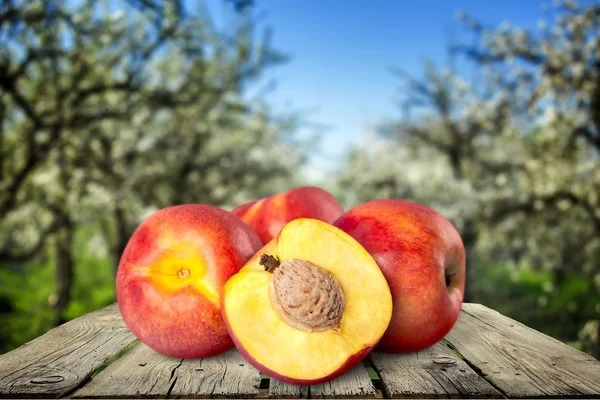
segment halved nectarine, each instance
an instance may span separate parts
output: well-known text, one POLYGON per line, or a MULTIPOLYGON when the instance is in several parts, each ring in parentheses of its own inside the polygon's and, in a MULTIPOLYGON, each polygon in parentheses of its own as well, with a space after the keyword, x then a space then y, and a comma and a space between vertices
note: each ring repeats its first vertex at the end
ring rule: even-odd
POLYGON ((334 226, 316 219, 300 218, 286 224, 279 234, 248 261, 244 267, 225 284, 222 297, 222 312, 228 331, 240 353, 260 371, 282 381, 295 384, 313 384, 332 379, 342 374, 360 362, 378 342, 384 333, 391 319, 392 301, 389 286, 372 256, 352 237, 334 226))

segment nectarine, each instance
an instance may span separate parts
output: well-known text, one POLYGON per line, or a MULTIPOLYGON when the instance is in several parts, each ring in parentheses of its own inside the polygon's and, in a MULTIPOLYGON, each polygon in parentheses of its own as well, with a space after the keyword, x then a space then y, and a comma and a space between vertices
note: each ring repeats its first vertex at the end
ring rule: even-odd
POLYGON ((225 285, 222 298, 222 313, 229 332, 241 354, 260 371, 282 381, 295 384, 314 384, 335 378, 359 363, 377 343, 385 331, 391 318, 392 304, 390 290, 382 273, 374 260, 359 243, 347 234, 327 223, 313 219, 301 218, 290 222, 235 275, 225 285))
POLYGON ((327 191, 318 187, 310 186, 305 186, 292 189, 269 197, 243 204, 233 209, 232 212, 240 217, 257 233, 263 244, 267 243, 276 236, 286 223, 298 218, 312 218, 331 223, 337 219, 343 212, 342 208, 334 197, 327 191))
POLYGON ((462 305, 465 281, 465 252, 460 235, 447 219, 429 207, 411 202, 391 199, 370 201, 359 205, 344 213, 334 224, 357 240, 374 257, 386 278, 393 297, 393 314, 389 327, 377 347, 377 351, 398 352, 412 352, 431 346, 440 340, 450 331, 457 319, 462 305))
POLYGON ((261 247, 260 241, 254 232, 240 219, 230 212, 208 205, 196 205, 189 204, 165 208, 151 215, 134 232, 125 249, 119 264, 116 282, 116 293, 120 311, 127 326, 141 341, 158 352, 174 357, 195 358, 215 355, 233 347, 220 312, 220 298, 224 283, 244 265, 261 247))

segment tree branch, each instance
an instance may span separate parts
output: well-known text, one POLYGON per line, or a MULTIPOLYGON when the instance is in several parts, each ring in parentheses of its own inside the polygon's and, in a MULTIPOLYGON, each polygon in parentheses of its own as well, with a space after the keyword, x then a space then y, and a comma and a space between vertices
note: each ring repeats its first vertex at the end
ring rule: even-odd
POLYGON ((597 216, 595 207, 584 199, 576 195, 570 191, 565 190, 563 191, 559 191, 550 195, 542 196, 532 196, 526 202, 509 204, 504 205, 495 209, 493 214, 490 218, 492 222, 497 223, 514 213, 519 213, 532 214, 538 212, 534 204, 539 201, 546 206, 555 206, 559 201, 566 200, 570 201, 575 205, 582 207, 586 211, 592 222, 596 231, 600 234, 600 217, 597 216))
POLYGON ((38 239, 35 244, 25 250, 16 253, 12 250, 7 248, 0 250, 0 264, 6 263, 23 262, 31 259, 40 253, 40 252, 45 246, 49 237, 60 229, 62 226, 58 218, 54 218, 52 222, 44 229, 39 234, 38 239))
POLYGON ((15 85, 15 80, 8 77, 0 77, 0 87, 8 94, 12 97, 15 102, 23 111, 26 115, 34 124, 38 129, 45 126, 44 122, 40 116, 36 113, 33 107, 29 102, 17 89, 15 85))

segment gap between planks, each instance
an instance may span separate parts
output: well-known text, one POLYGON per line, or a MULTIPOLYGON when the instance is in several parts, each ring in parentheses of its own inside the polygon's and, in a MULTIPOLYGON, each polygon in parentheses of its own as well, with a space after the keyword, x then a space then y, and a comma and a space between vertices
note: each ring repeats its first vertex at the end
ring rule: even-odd
POLYGON ((466 362, 448 348, 445 343, 440 342, 428 348, 417 352, 397 354, 372 352, 368 358, 381 378, 382 390, 385 398, 503 398, 503 394, 498 391, 483 378, 476 373, 466 362))

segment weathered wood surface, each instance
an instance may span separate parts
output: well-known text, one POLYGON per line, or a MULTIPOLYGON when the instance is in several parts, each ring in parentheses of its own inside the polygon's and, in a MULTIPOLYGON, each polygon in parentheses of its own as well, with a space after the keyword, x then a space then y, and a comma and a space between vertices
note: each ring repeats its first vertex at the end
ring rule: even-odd
POLYGON ((168 397, 200 397, 204 398, 221 397, 255 397, 259 394, 260 373, 248 364, 235 349, 216 357, 201 359, 182 359, 169 357, 156 352, 143 344, 139 344, 115 362, 111 364, 88 384, 73 394, 73 398, 110 398, 125 397, 129 398, 168 397))
POLYGON ((600 397, 600 362, 592 357, 484 306, 477 304, 465 304, 456 325, 446 338, 462 355, 475 370, 507 396, 520 398, 531 397, 600 397))
POLYGON ((376 398, 377 392, 369 376, 367 370, 361 362, 357 366, 336 379, 316 385, 310 386, 310 390, 311 398, 376 398))
POLYGON ((184 360, 181 366, 176 372, 175 377, 177 381, 169 396, 176 397, 254 397, 258 395, 261 378, 259 371, 252 367, 241 355, 237 350, 233 349, 217 357, 213 357, 200 360, 184 360))
POLYGON ((425 398, 469 397, 474 398, 503 398, 502 394, 470 368, 460 357, 455 354, 443 343, 439 343, 429 348, 418 352, 399 355, 373 352, 369 356, 374 368, 378 373, 382 380, 383 391, 386 398, 418 397, 425 398))
POLYGON ((309 386, 302 386, 285 383, 275 379, 270 379, 269 392, 269 397, 272 398, 284 399, 295 398, 308 398, 309 390, 309 386))
POLYGON ((309 386, 301 386, 284 383, 275 379, 270 379, 269 393, 269 397, 274 398, 376 398, 377 392, 365 366, 361 363, 354 368, 343 375, 335 379, 321 384, 309 386))
POLYGON ((115 304, 103 309, 78 318, 51 330, 44 335, 0 357, 0 397, 55 397, 64 396, 86 381, 94 371, 136 339, 124 323, 115 304))
POLYGON ((273 398, 325 398, 424 397, 428 398, 471 397, 549 397, 600 398, 600 362, 589 356, 481 305, 466 303, 455 327, 446 337, 448 343, 441 343, 417 353, 401 354, 371 353, 366 360, 379 373, 379 380, 373 383, 365 366, 361 364, 337 379, 311 387, 286 384, 271 378, 268 390, 260 389, 261 374, 247 363, 236 350, 206 359, 185 360, 164 356, 139 343, 127 351, 123 350, 136 340, 124 324, 115 305, 74 320, 11 352, 0 356, 0 397, 147 398, 187 397, 202 398, 268 397, 273 398), (106 366, 106 360, 122 353, 121 357, 106 366), (106 368, 90 378, 101 367, 106 368))

